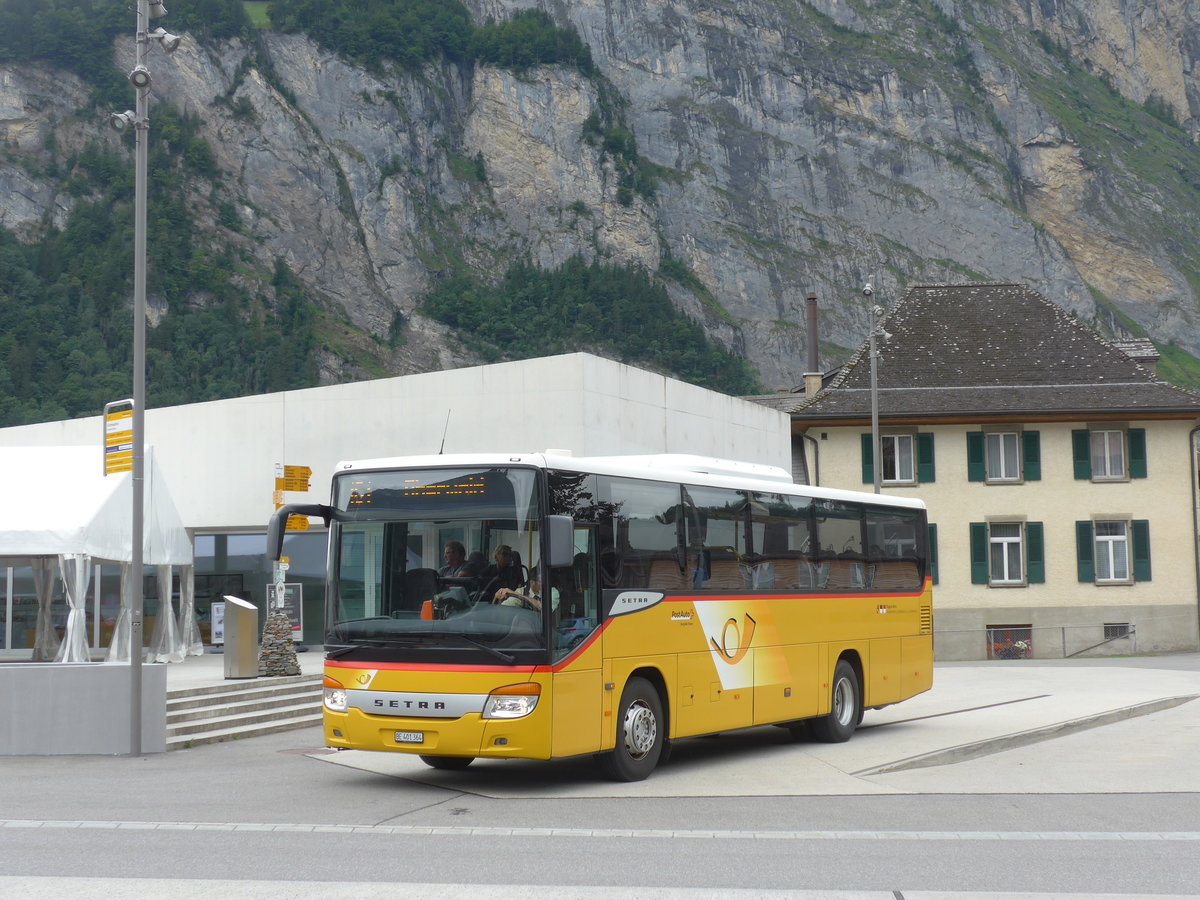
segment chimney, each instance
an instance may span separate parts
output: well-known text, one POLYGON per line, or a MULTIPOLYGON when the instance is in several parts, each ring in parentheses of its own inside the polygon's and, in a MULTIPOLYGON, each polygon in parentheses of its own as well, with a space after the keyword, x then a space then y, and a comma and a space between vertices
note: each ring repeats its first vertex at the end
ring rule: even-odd
POLYGON ((815 293, 809 293, 806 298, 806 314, 807 370, 804 374, 804 391, 807 396, 815 396, 822 388, 822 374, 820 370, 818 340, 817 297, 815 293))

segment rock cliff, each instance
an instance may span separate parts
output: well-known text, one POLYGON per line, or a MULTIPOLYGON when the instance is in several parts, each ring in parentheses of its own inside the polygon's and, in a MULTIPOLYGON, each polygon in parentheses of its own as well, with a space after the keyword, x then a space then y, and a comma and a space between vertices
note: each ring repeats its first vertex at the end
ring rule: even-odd
MULTIPOLYGON (((1200 209, 1200 7, 1189 0, 922 0, 900 3, 883 0, 546 0, 538 5, 582 35, 603 78, 556 66, 525 71, 437 62, 415 74, 357 68, 301 35, 264 32, 254 41, 188 42, 170 57, 155 56, 152 107, 168 101, 198 119, 222 177, 191 183, 188 202, 215 241, 231 242, 266 266, 281 257, 340 321, 340 334, 323 342, 322 380, 334 381, 387 371, 401 373, 457 366, 472 360, 446 329, 416 311, 425 292, 452 259, 492 278, 521 256, 551 268, 576 253, 656 269, 666 256, 685 263, 697 279, 670 281, 671 298, 721 343, 753 361, 767 389, 795 386, 805 368, 803 299, 811 291, 821 299, 822 364, 831 365, 864 337, 868 313, 858 288, 869 279, 885 304, 911 283, 979 279, 1024 282, 1109 333, 1146 335, 1199 356, 1200 209), (585 138, 585 121, 615 104, 657 177, 654 195, 621 196, 613 159, 585 138), (230 232, 215 210, 233 204, 242 227, 230 232), (408 340, 387 343, 400 322, 408 340)), ((24 236, 64 218, 74 199, 38 163, 48 151, 118 140, 89 109, 89 87, 61 71, 0 64, 0 224, 24 236)), ((501 19, 533 2, 467 0, 476 20, 501 19)), ((116 65, 132 66, 132 40, 114 43, 116 65)))

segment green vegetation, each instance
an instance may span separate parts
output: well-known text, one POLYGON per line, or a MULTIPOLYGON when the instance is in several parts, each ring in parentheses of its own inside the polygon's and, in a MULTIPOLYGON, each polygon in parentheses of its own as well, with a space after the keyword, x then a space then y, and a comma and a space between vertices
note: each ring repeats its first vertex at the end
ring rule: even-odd
POLYGON ((424 301, 422 312, 456 329, 468 347, 488 360, 522 359, 592 348, 617 360, 669 372, 686 381, 734 395, 756 393, 761 389, 747 362, 708 341, 701 327, 674 309, 664 287, 643 269, 586 262, 577 256, 554 271, 541 270, 526 262, 513 265, 499 285, 491 287, 468 275, 455 275, 442 282, 424 301))
POLYGON ((1155 346, 1158 350, 1161 356, 1157 369, 1158 376, 1164 380, 1191 390, 1200 390, 1200 360, 1175 345, 1162 344, 1155 342, 1155 346))
MULTIPOLYGON (((95 89, 94 101, 103 104, 130 104, 132 93, 124 72, 113 64, 112 41, 119 34, 128 32, 131 41, 137 20, 128 0, 3 0, 0 4, 0 62, 40 59, 75 74, 95 89)), ((188 0, 170 8, 170 30, 201 36, 223 38, 245 33, 249 22, 239 0, 188 0)))
POLYGON ((589 47, 582 42, 574 28, 558 28, 548 14, 540 10, 525 10, 514 13, 509 21, 498 23, 490 21, 474 31, 471 42, 472 55, 478 62, 513 69, 519 72, 538 65, 556 64, 573 66, 589 77, 595 72, 589 47))
MULTIPOLYGON (((316 384, 314 327, 317 313, 298 280, 280 260, 272 273, 255 273, 230 247, 202 239, 184 200, 184 179, 217 177, 212 150, 196 133, 197 122, 166 104, 157 108, 149 158, 150 196, 147 225, 148 297, 159 324, 147 330, 148 405, 163 406, 316 384), (240 285, 259 280, 263 291, 255 295, 240 285)), ((131 393, 132 315, 131 309, 133 168, 129 158, 92 144, 77 156, 57 162, 64 188, 79 198, 62 230, 48 226, 40 239, 21 245, 9 231, 0 228, 0 427, 98 413, 104 403, 131 393)), ((236 221, 236 212, 229 206, 223 214, 236 221)))
POLYGON ((457 61, 468 62, 472 27, 467 9, 457 0, 360 0, 350 5, 343 0, 272 0, 269 9, 270 20, 277 29, 287 32, 303 31, 323 46, 370 67, 377 68, 386 60, 415 71, 426 61, 441 56, 457 61))
POLYGON ((353 5, 341 0, 272 0, 269 9, 271 24, 285 32, 303 31, 322 45, 373 69, 388 61, 415 71, 425 62, 441 57, 461 63, 477 62, 522 71, 534 66, 552 64, 573 66, 589 77, 595 72, 590 51, 573 28, 558 28, 548 14, 539 10, 520 10, 504 22, 489 21, 478 27, 474 26, 464 5, 456 0, 358 0, 353 5))
POLYGON ((269 0, 243 0, 242 4, 248 20, 254 29, 267 30, 271 27, 268 12, 269 0))

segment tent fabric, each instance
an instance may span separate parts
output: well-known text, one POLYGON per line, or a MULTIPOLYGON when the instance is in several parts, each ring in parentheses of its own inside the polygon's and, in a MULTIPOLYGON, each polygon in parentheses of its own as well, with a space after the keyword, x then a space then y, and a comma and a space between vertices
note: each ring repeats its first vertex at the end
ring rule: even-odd
POLYGON ((91 583, 92 567, 90 559, 85 554, 65 554, 58 557, 58 561, 69 609, 64 638, 55 658, 55 662, 86 662, 90 660, 88 650, 86 604, 89 587, 91 583))
POLYGON ((159 565, 156 570, 159 602, 159 611, 155 619, 154 631, 147 653, 147 661, 158 663, 182 662, 186 654, 186 649, 179 637, 175 613, 172 604, 172 566, 159 565))
POLYGON ((38 611, 32 659, 36 661, 50 661, 56 658, 60 646, 60 642, 51 620, 50 610, 55 572, 55 559, 51 557, 39 557, 31 559, 32 574, 38 602, 38 611))
MULTIPOLYGON (((0 565, 32 564, 39 605, 33 660, 87 660, 86 599, 91 567, 97 562, 122 564, 122 607, 107 658, 129 660, 132 582, 131 578, 133 477, 131 472, 104 475, 101 445, 93 447, 0 447, 0 495, 6 499, 0 510, 0 565), (60 643, 51 621, 50 609, 56 561, 59 566, 69 607, 65 645, 60 643)), ((146 446, 143 461, 143 565, 192 567, 192 546, 151 448, 146 446)), ((181 645, 173 627, 167 626, 167 641, 181 645)), ((172 646, 167 655, 182 658, 183 649, 172 646)))
MULTIPOLYGON (((83 553, 94 561, 129 562, 132 558, 132 472, 104 476, 100 442, 94 447, 0 447, 0 491, 6 500, 0 508, 0 561, 83 553)), ((193 562, 192 547, 151 449, 147 446, 144 459, 143 563, 147 565, 189 565, 193 562)))
POLYGON ((196 617, 194 579, 194 565, 182 567, 180 578, 180 608, 178 628, 180 641, 186 656, 203 656, 203 642, 196 617))

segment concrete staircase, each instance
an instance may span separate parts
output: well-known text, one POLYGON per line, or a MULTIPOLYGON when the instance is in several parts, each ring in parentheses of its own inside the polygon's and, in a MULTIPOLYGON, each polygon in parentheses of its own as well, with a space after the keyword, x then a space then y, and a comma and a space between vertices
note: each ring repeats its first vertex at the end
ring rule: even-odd
POLYGON ((170 750, 299 728, 320 725, 322 718, 322 676, 318 674, 264 678, 203 687, 167 690, 166 749, 170 750))

